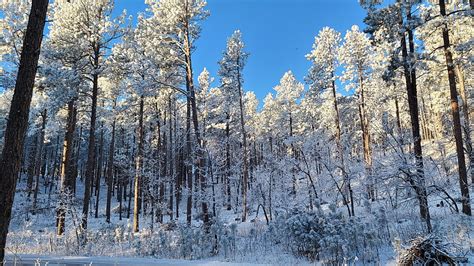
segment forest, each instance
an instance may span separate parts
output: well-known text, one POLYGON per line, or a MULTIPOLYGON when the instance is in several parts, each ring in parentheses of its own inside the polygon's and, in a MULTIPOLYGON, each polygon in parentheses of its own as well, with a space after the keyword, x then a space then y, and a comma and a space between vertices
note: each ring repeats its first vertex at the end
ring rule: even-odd
POLYGON ((253 49, 245 45, 245 32, 237 30, 226 40, 215 40, 225 45, 215 78, 207 69, 193 69, 194 52, 199 48, 202 24, 211 15, 205 0, 145 0, 147 8, 133 20, 127 13, 114 11, 114 0, 0 0, 0 252, 0 265, 21 265, 22 256, 46 262, 49 256, 66 258, 72 256, 150 259, 142 265, 176 262, 178 266, 196 262, 290 265, 465 265, 474 264, 474 225, 471 196, 474 192, 474 0, 358 0, 365 11, 364 28, 355 25, 343 33, 329 27, 320 28, 306 57, 311 66, 301 81, 289 69, 263 99, 246 87, 244 71, 253 49))

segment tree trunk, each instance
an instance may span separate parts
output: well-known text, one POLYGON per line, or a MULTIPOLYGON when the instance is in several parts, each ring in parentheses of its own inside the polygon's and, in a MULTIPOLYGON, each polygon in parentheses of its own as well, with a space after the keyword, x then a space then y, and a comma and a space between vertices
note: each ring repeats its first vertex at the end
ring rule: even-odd
MULTIPOLYGON (((164 180, 168 173, 168 168, 167 170, 168 165, 167 140, 166 130, 163 130, 163 135, 161 139, 163 140, 159 145, 159 152, 161 156, 162 160, 160 160, 161 162, 161 171, 159 182, 159 192, 158 201, 159 207, 157 211, 157 219, 159 223, 163 223, 164 207, 164 196, 165 184, 165 180, 164 180)), ((165 112, 163 122, 163 127, 166 127, 167 119, 167 112, 165 112)), ((161 130, 159 127, 159 134, 161 134, 160 131, 161 130)))
POLYGON ((207 200, 205 196, 206 185, 206 176, 202 172, 204 165, 204 151, 202 145, 203 145, 199 129, 198 113, 195 94, 195 90, 193 82, 192 62, 191 57, 191 53, 190 34, 188 24, 186 24, 185 47, 186 75, 186 83, 188 95, 187 96, 190 100, 191 104, 192 116, 192 120, 197 144, 196 155, 197 164, 196 171, 197 179, 200 180, 201 184, 202 200, 201 204, 203 216, 204 224, 206 229, 204 230, 208 231, 210 224, 209 214, 207 200))
MULTIPOLYGON (((344 155, 344 150, 341 141, 342 134, 341 130, 340 121, 340 117, 337 99, 335 82, 336 81, 332 80, 332 88, 333 104, 335 112, 335 116, 336 136, 336 142, 337 150, 339 157, 341 161, 341 167, 343 174, 344 178, 344 182, 346 185, 346 194, 349 194, 349 196, 351 207, 351 215, 353 216, 355 215, 354 206, 353 194, 349 176, 346 172, 345 168, 344 155)), ((332 72, 331 76, 334 77, 334 75, 332 72)))
POLYGON ((133 224, 133 232, 139 232, 139 219, 140 197, 141 193, 142 173, 143 158, 144 136, 143 120, 144 112, 144 98, 143 94, 140 98, 139 124, 138 133, 138 149, 136 157, 136 168, 134 184, 134 201, 133 224))
POLYGON ((59 206, 57 212, 57 234, 62 235, 65 230, 65 220, 66 212, 65 205, 67 205, 69 201, 68 199, 72 194, 73 190, 72 167, 72 158, 74 138, 74 134, 76 123, 76 114, 75 99, 73 99, 68 102, 68 114, 65 137, 64 138, 63 150, 61 164, 60 183, 60 187, 59 206))
POLYGON ((92 101, 91 109, 90 126, 89 132, 88 151, 86 171, 85 175, 84 190, 84 196, 83 205, 81 226, 83 230, 87 230, 87 222, 88 218, 91 189, 91 184, 94 176, 95 160, 95 137, 96 125, 97 111, 98 85, 98 74, 97 72, 99 64, 100 50, 97 43, 94 47, 94 70, 93 74, 92 101))
MULTIPOLYGON (((462 133, 458 100, 458 95, 456 87, 454 64, 451 51, 450 50, 450 44, 448 28, 446 23, 444 22, 442 26, 443 43, 446 60, 451 101, 451 107, 453 119, 453 131, 455 139, 458 164, 459 180, 461 193, 462 211, 465 214, 471 216, 471 211, 469 191, 467 177, 467 172, 463 144, 462 133)), ((445 2, 444 0, 439 0, 440 12, 443 17, 446 17, 445 2)))
POLYGON ((360 102, 359 105, 359 115, 361 126, 362 136, 363 150, 365 166, 368 198, 372 200, 375 200, 374 184, 372 172, 372 153, 370 136, 369 127, 369 121, 366 113, 365 104, 365 91, 362 74, 362 70, 359 69, 359 90, 360 88, 359 97, 360 102))
POLYGON ((49 0, 35 0, 32 4, 24 39, 23 44, 16 83, 8 117, 7 125, 4 133, 5 139, 0 164, 0 206, 0 264, 3 264, 6 241, 16 187, 16 183, 20 168, 21 159, 23 156, 23 146, 28 123, 28 118, 34 83, 38 62, 49 0))
POLYGON ((185 164, 187 175, 187 189, 188 193, 187 198, 187 224, 190 225, 192 220, 192 205, 193 183, 192 168, 191 164, 193 159, 191 152, 191 110, 191 104, 189 98, 187 98, 186 121, 186 154, 187 152, 186 161, 186 166, 185 164))
MULTIPOLYGON (((399 133, 400 135, 401 133, 401 128, 402 130, 400 115, 399 105, 398 98, 395 98, 396 117, 397 128, 399 133)), ((402 142, 401 144, 403 144, 402 142)))
MULTIPOLYGON (((114 183, 113 178, 114 180, 114 161, 115 139, 115 126, 116 122, 114 117, 114 119, 112 125, 112 133, 110 145, 109 150, 107 168, 107 191, 106 212, 106 223, 110 223, 111 204, 112 192, 114 183)), ((114 102, 114 110, 115 108, 115 100, 114 102)), ((120 193, 116 193, 120 196, 121 196, 120 193)), ((120 202, 121 204, 121 199, 120 202)))
POLYGON ((96 183, 95 192, 96 199, 95 206, 95 218, 98 218, 99 201, 100 197, 100 189, 102 173, 103 163, 103 151, 104 133, 103 122, 101 125, 100 135, 99 146, 99 151, 97 167, 96 174, 96 178, 95 185, 96 183))
POLYGON ((227 210, 231 210, 232 209, 231 202, 231 166, 230 145, 230 120, 230 116, 231 115, 227 114, 226 119, 226 176, 225 185, 226 183, 227 204, 226 208, 227 210))
MULTIPOLYGON (((240 116, 241 133, 242 137, 243 151, 243 170, 242 189, 242 204, 243 208, 242 213, 242 222, 245 222, 247 218, 247 214, 248 210, 247 201, 248 177, 249 173, 248 174, 247 143, 247 136, 245 126, 245 121, 244 117, 245 113, 243 98, 244 97, 241 84, 241 77, 240 70, 238 70, 237 77, 239 98, 240 116)), ((240 65, 239 58, 237 64, 240 65)))
POLYGON ((33 185, 35 170, 36 162, 35 162, 37 155, 38 151, 39 139, 39 132, 35 132, 33 136, 33 140, 30 145, 31 145, 31 149, 29 151, 28 158, 27 179, 27 190, 28 194, 27 195, 29 199, 33 190, 33 185))
POLYGON ((39 139, 38 144, 35 161, 35 176, 36 176, 34 193, 33 200, 32 208, 34 214, 37 207, 37 201, 39 186, 39 177, 41 174, 41 167, 42 163, 41 163, 43 155, 44 140, 45 136, 45 131, 47 120, 47 111, 45 108, 41 113, 42 120, 42 124, 41 129, 39 133, 39 139))
MULTIPOLYGON (((432 231, 431 222, 424 177, 424 171, 422 149, 420 132, 419 117, 417 93, 416 82, 416 75, 415 68, 408 65, 409 60, 405 34, 403 34, 401 41, 404 73, 407 90, 407 94, 411 123, 414 153, 415 153, 416 167, 417 174, 415 175, 415 179, 411 184, 417 194, 417 197, 419 201, 420 215, 425 222, 426 223, 428 232, 432 231)), ((410 42, 410 53, 414 54, 413 34, 410 29, 407 29, 410 42)), ((410 14, 410 10, 408 10, 406 14, 410 14)), ((413 176, 408 178, 413 179, 413 176)), ((401 22, 403 25, 403 18, 401 22)))
POLYGON ((472 130, 471 127, 469 113, 468 99, 465 85, 464 74, 458 64, 455 69, 457 74, 460 88, 460 94, 462 101, 463 112, 464 118, 464 125, 465 141, 466 151, 469 157, 470 165, 471 183, 474 184, 474 148, 471 137, 472 130))

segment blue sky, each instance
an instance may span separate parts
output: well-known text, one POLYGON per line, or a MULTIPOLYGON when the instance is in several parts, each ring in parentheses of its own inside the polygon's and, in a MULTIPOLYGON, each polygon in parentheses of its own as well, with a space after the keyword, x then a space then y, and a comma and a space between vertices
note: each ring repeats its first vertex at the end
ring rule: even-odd
MULTIPOLYGON (((217 73, 219 61, 225 48, 227 38, 237 29, 241 30, 247 49, 250 54, 247 65, 244 71, 244 89, 254 91, 260 100, 269 92, 273 92, 273 87, 277 85, 282 75, 290 69, 302 83, 310 64, 305 58, 305 54, 309 53, 315 36, 323 26, 328 26, 340 31, 343 35, 354 23, 362 26, 365 12, 358 4, 358 0, 208 0, 207 8, 211 14, 209 18, 202 23, 202 32, 193 59, 196 78, 205 66, 216 79, 214 86, 218 85, 217 73)), ((135 17, 137 13, 145 10, 146 6, 142 0, 116 0, 115 5, 117 11, 127 8, 127 12, 135 17)))

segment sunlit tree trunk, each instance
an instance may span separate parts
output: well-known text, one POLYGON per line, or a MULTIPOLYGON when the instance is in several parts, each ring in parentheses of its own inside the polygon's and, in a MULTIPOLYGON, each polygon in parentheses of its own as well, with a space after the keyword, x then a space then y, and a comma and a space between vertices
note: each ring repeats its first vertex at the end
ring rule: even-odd
MULTIPOLYGON (((410 57, 408 53, 407 42, 405 33, 402 34, 401 45, 402 50, 403 66, 407 90, 407 94, 411 123, 413 142, 413 148, 415 156, 417 173, 415 176, 409 177, 410 184, 416 192, 419 203, 420 215, 425 222, 426 223, 428 232, 432 231, 431 221, 429 209, 425 184, 425 180, 423 158, 421 142, 418 105, 416 79, 416 72, 414 67, 410 67, 408 62, 413 56, 414 52, 414 47, 413 34, 411 29, 407 29, 409 39, 410 57)), ((411 11, 409 7, 406 14, 410 14, 411 11)), ((403 26, 403 17, 401 23, 403 26)), ((409 19, 409 15, 407 15, 407 19, 409 19)))
POLYGON ((196 171, 197 180, 199 180, 201 184, 201 188, 202 198, 201 206, 204 219, 204 222, 207 232, 210 226, 210 222, 207 199, 205 195, 207 183, 206 182, 206 177, 203 173, 204 163, 204 151, 202 145, 203 145, 199 128, 198 113, 196 101, 195 91, 193 77, 193 73, 191 55, 191 51, 190 34, 188 25, 189 21, 187 21, 185 27, 186 31, 184 44, 186 68, 186 78, 187 96, 190 100, 192 113, 192 121, 197 144, 196 153, 197 160, 196 171))
POLYGON ((472 130, 471 127, 471 123, 469 113, 469 109, 467 93, 465 85, 464 74, 459 65, 456 65, 456 68, 455 68, 459 83, 460 91, 460 95, 462 100, 462 104, 464 119, 464 125, 465 141, 466 151, 469 157, 470 165, 471 183, 474 183, 474 148, 471 137, 472 130))
POLYGON ((139 229, 139 225, 140 199, 141 190, 143 159, 144 135, 143 121, 144 111, 144 97, 143 94, 140 98, 139 122, 138 135, 138 149, 136 157, 136 163, 134 185, 134 201, 133 224, 133 231, 138 233, 139 229))
MULTIPOLYGON (((451 108, 453 119, 453 131, 455 139, 456 148, 458 165, 459 180, 461 193, 462 212, 467 215, 471 215, 471 211, 469 191, 467 176, 467 171, 466 167, 462 133, 458 100, 458 95, 456 85, 454 67, 455 67, 450 49, 450 44, 448 28, 445 21, 442 26, 442 33, 444 50, 445 54, 449 85, 451 102, 451 108)), ((445 0, 439 0, 440 12, 443 17, 446 17, 445 0)))
POLYGON ((76 114, 75 99, 73 99, 68 102, 68 115, 67 119, 66 132, 64 137, 62 157, 61 163, 60 184, 60 193, 59 204, 57 212, 57 234, 60 235, 64 234, 65 228, 66 206, 68 203, 67 197, 72 195, 73 186, 71 176, 72 167, 72 162, 71 158, 73 152, 74 134, 76 123, 76 114))

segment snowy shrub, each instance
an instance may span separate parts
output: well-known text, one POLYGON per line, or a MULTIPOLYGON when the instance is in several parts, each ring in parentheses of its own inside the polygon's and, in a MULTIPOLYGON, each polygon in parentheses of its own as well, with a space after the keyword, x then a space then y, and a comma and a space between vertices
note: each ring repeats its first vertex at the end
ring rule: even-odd
POLYGON ((320 241, 323 237, 324 220, 321 216, 314 212, 310 213, 299 213, 295 212, 286 222, 288 233, 291 238, 291 247, 296 254, 305 256, 312 260, 320 259, 318 255, 320 251, 321 247, 320 241))
POLYGON ((375 262, 378 258, 378 247, 381 243, 377 229, 372 223, 364 223, 362 218, 354 217, 348 218, 339 213, 332 211, 326 214, 320 211, 303 212, 296 209, 285 222, 285 225, 289 240, 288 247, 291 251, 297 255, 306 257, 314 262, 316 260, 324 263, 337 264, 349 261, 361 260, 365 262, 375 262))

